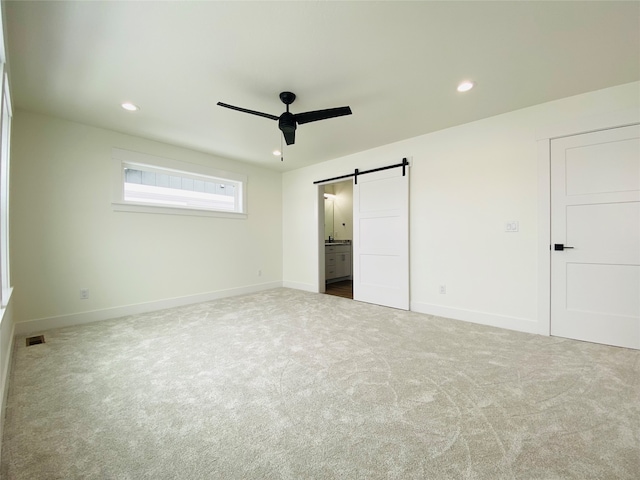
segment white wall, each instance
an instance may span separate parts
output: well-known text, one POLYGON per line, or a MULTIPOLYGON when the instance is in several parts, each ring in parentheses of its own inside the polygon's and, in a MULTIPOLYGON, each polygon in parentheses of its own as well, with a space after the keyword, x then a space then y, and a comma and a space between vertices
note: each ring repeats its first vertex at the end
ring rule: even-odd
POLYGON ((19 333, 48 326, 61 326, 66 322, 31 322, 29 328, 20 322, 61 316, 73 323, 110 317, 129 313, 123 306, 144 304, 146 310, 169 305, 164 300, 179 298, 185 302, 203 300, 219 294, 234 293, 282 285, 282 202, 280 173, 177 147, 46 116, 17 110, 13 122, 11 188, 11 262, 14 315, 19 333), (248 220, 237 219, 117 212, 112 211, 112 169, 111 150, 115 147, 208 166, 248 175, 248 220), (90 288, 90 299, 80 301, 79 288, 90 288))
POLYGON ((337 240, 353 240, 353 182, 339 182, 334 185, 335 198, 334 201, 334 235, 337 240))
POLYGON ((413 310, 531 332, 544 332, 538 320, 538 180, 536 130, 560 123, 631 108, 640 108, 640 83, 636 82, 536 106, 433 133, 283 174, 283 206, 284 246, 283 275, 284 285, 318 292, 317 192, 313 181, 398 162, 405 156, 412 160, 410 182, 410 236, 411 306, 413 310), (505 222, 509 220, 519 220, 520 232, 505 233, 505 222), (447 294, 439 294, 440 284, 446 285, 447 294))

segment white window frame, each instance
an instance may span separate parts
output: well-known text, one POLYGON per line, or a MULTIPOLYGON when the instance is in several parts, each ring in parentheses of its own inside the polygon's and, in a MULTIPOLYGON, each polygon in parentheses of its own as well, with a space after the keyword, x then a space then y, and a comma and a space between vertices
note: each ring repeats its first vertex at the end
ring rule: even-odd
POLYGON ((114 211, 159 214, 181 215, 215 217, 243 219, 247 219, 247 175, 224 171, 205 166, 117 148, 112 148, 113 182, 113 194, 112 207, 114 211), (147 171, 153 171, 165 173, 174 173, 188 178, 201 179, 208 177, 219 180, 225 180, 238 184, 240 188, 236 200, 239 204, 239 211, 221 211, 198 208, 182 207, 129 201, 125 200, 124 191, 124 168, 137 168, 147 171))
POLYGON ((12 110, 8 76, 4 62, 0 68, 0 73, 2 80, 0 110, 0 223, 0 301, 2 308, 6 307, 9 301, 12 290, 10 280, 9 253, 9 194, 10 148, 12 114, 12 110))

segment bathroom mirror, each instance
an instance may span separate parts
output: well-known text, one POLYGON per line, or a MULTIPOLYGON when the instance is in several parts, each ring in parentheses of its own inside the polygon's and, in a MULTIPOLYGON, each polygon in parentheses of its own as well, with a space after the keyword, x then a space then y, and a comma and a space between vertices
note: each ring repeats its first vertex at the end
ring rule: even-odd
POLYGON ((324 186, 324 206, 325 210, 324 227, 324 237, 327 242, 330 237, 340 241, 351 240, 353 233, 352 222, 353 224, 353 184, 351 180, 341 182, 324 186))
POLYGON ((334 201, 333 197, 329 197, 324 199, 324 234, 325 240, 329 240, 329 236, 334 237, 334 201))

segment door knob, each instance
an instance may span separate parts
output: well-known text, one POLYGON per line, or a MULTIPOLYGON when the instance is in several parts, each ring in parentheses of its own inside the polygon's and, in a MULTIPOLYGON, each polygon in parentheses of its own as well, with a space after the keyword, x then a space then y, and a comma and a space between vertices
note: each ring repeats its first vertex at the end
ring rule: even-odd
POLYGON ((570 246, 566 246, 563 244, 554 244, 554 250, 557 251, 562 251, 566 249, 572 249, 575 247, 570 246))

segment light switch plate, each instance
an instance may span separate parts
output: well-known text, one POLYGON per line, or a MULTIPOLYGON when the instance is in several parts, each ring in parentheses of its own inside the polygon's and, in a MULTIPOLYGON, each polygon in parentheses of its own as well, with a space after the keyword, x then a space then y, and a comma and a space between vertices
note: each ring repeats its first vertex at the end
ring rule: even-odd
POLYGON ((518 232, 519 230, 519 223, 520 222, 511 220, 512 221, 507 221, 505 224, 505 232, 518 232))

